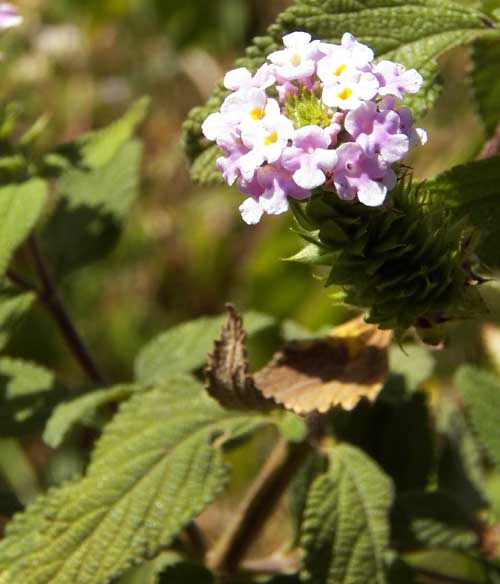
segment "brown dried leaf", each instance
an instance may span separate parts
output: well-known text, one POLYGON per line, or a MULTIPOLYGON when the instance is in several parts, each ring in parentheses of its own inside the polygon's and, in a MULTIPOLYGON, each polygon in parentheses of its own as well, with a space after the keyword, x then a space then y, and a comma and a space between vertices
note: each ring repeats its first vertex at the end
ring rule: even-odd
POLYGON ((276 407, 276 403, 270 399, 266 399, 263 395, 255 386, 253 378, 248 373, 248 364, 246 346, 246 335, 241 317, 233 305, 227 305, 228 315, 228 320, 222 329, 220 337, 215 341, 214 351, 208 357, 208 365, 205 370, 208 393, 224 407, 230 409, 241 409, 246 410, 250 409, 265 411, 276 407))
POLYGON ((382 388, 388 376, 388 361, 387 350, 392 338, 392 332, 378 329, 375 325, 365 323, 361 316, 335 329, 330 336, 317 340, 294 342, 289 344, 275 356, 271 363, 254 375, 255 386, 268 398, 299 414, 307 414, 316 411, 323 413, 336 406, 349 410, 353 409, 361 399, 375 400, 382 388))

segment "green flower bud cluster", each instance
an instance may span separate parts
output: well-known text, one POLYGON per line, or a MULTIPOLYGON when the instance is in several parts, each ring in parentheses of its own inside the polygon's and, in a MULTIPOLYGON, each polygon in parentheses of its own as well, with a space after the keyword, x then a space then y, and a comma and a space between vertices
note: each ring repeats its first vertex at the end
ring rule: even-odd
POLYGON ((322 128, 326 128, 331 125, 332 121, 329 109, 323 102, 320 97, 310 90, 301 88, 300 92, 296 95, 289 96, 285 105, 285 109, 288 117, 297 129, 310 125, 315 125, 322 128))
POLYGON ((453 221, 445 209, 430 200, 423 187, 413 185, 411 180, 402 178, 387 204, 381 207, 371 208, 356 202, 344 201, 326 190, 317 190, 307 202, 293 202, 292 206, 300 234, 310 244, 293 260, 329 267, 324 285, 335 287, 332 298, 349 306, 368 311, 368 321, 401 334, 410 327, 416 327, 423 339, 430 338, 435 327, 455 318, 466 318, 481 309, 482 303, 476 286, 480 281, 472 272, 475 233, 462 222, 453 221))

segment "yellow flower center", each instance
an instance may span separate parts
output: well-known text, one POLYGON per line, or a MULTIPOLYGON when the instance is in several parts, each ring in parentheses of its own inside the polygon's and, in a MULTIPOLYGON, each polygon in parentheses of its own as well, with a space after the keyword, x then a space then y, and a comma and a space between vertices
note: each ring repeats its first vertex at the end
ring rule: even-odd
POLYGON ((302 58, 300 54, 296 53, 291 58, 291 64, 296 67, 302 64, 302 58))
POLYGON ((348 86, 338 93, 337 94, 338 98, 342 100, 346 100, 350 97, 352 96, 353 92, 348 86))
POLYGON ((260 120, 264 118, 265 113, 264 109, 260 107, 255 107, 250 113, 250 117, 255 120, 260 120))
POLYGON ((264 142, 266 146, 268 146, 276 143, 278 139, 278 133, 275 131, 274 131, 265 138, 264 142))
POLYGON ((339 76, 347 67, 347 65, 345 64, 340 64, 333 72, 333 73, 335 76, 339 76))

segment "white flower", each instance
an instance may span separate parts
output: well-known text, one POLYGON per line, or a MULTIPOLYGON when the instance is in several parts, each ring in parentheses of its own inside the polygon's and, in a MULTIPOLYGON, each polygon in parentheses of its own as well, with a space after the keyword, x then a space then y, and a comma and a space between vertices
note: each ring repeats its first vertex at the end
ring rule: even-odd
POLYGON ((310 77, 315 73, 317 59, 319 55, 318 49, 319 43, 318 41, 311 42, 311 34, 304 32, 296 32, 286 35, 283 39, 285 49, 274 52, 269 55, 268 59, 275 65, 274 70, 277 76, 284 81, 290 81, 302 79, 310 77))
POLYGON ((337 77, 330 83, 325 85, 322 96, 323 103, 330 107, 337 107, 346 110, 356 109, 363 101, 372 99, 377 93, 379 86, 378 80, 370 73, 366 73, 357 71, 351 74, 344 74, 337 77))
POLYGON ((276 113, 276 107, 279 114, 279 106, 277 102, 268 98, 265 92, 257 88, 251 88, 247 90, 238 91, 228 96, 225 100, 221 107, 221 113, 229 118, 234 120, 238 123, 260 123, 267 115, 276 113))
POLYGON ((350 33, 345 33, 343 36, 341 41, 342 47, 350 52, 352 60, 359 66, 368 65, 374 58, 374 53, 372 49, 366 45, 361 43, 350 33))
POLYGON ((257 200, 249 197, 240 205, 239 209, 242 217, 245 222, 250 225, 254 225, 259 223, 264 211, 257 200))
POLYGON ((231 91, 244 91, 253 88, 257 88, 263 90, 267 89, 275 83, 275 78, 272 74, 271 68, 269 64, 263 64, 253 76, 247 68, 243 67, 232 70, 225 75, 224 82, 224 86, 231 91))
POLYGON ((335 74, 340 75, 342 70, 356 68, 354 69, 366 70, 371 68, 371 63, 374 57, 374 53, 370 48, 359 42, 350 34, 346 32, 343 36, 341 45, 330 43, 320 43, 318 48, 320 52, 327 56, 325 57, 331 60, 336 64, 335 71, 342 69, 335 74))
POLYGON ((242 143, 251 150, 240 159, 240 166, 242 175, 245 180, 251 180, 254 174, 256 169, 266 162, 271 163, 276 162, 281 156, 284 149, 292 138, 295 130, 291 121, 283 115, 278 114, 276 115, 268 115, 258 124, 247 124, 242 126, 241 135, 242 143))
POLYGON ((236 133, 238 121, 234 116, 229 115, 218 112, 210 114, 205 120, 202 125, 202 133, 208 140, 217 141, 228 137, 228 135, 232 136, 236 133))

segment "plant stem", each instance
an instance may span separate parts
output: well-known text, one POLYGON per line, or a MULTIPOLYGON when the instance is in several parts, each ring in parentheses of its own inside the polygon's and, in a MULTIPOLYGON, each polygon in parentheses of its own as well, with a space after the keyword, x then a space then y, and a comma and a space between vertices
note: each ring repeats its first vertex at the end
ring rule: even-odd
POLYGON ((33 284, 10 268, 6 274, 13 283, 22 289, 34 292, 41 302, 54 318, 74 357, 92 382, 99 385, 104 384, 104 379, 84 343, 59 296, 56 286, 52 279, 48 266, 35 239, 32 235, 27 243, 34 261, 35 267, 40 279, 41 284, 40 288, 33 284))
POLYGON ((237 513, 235 518, 210 554, 209 563, 212 569, 223 577, 233 575, 238 569, 239 564, 272 513, 306 455, 310 452, 310 447, 307 443, 291 444, 284 439, 280 439, 255 481, 237 513))

